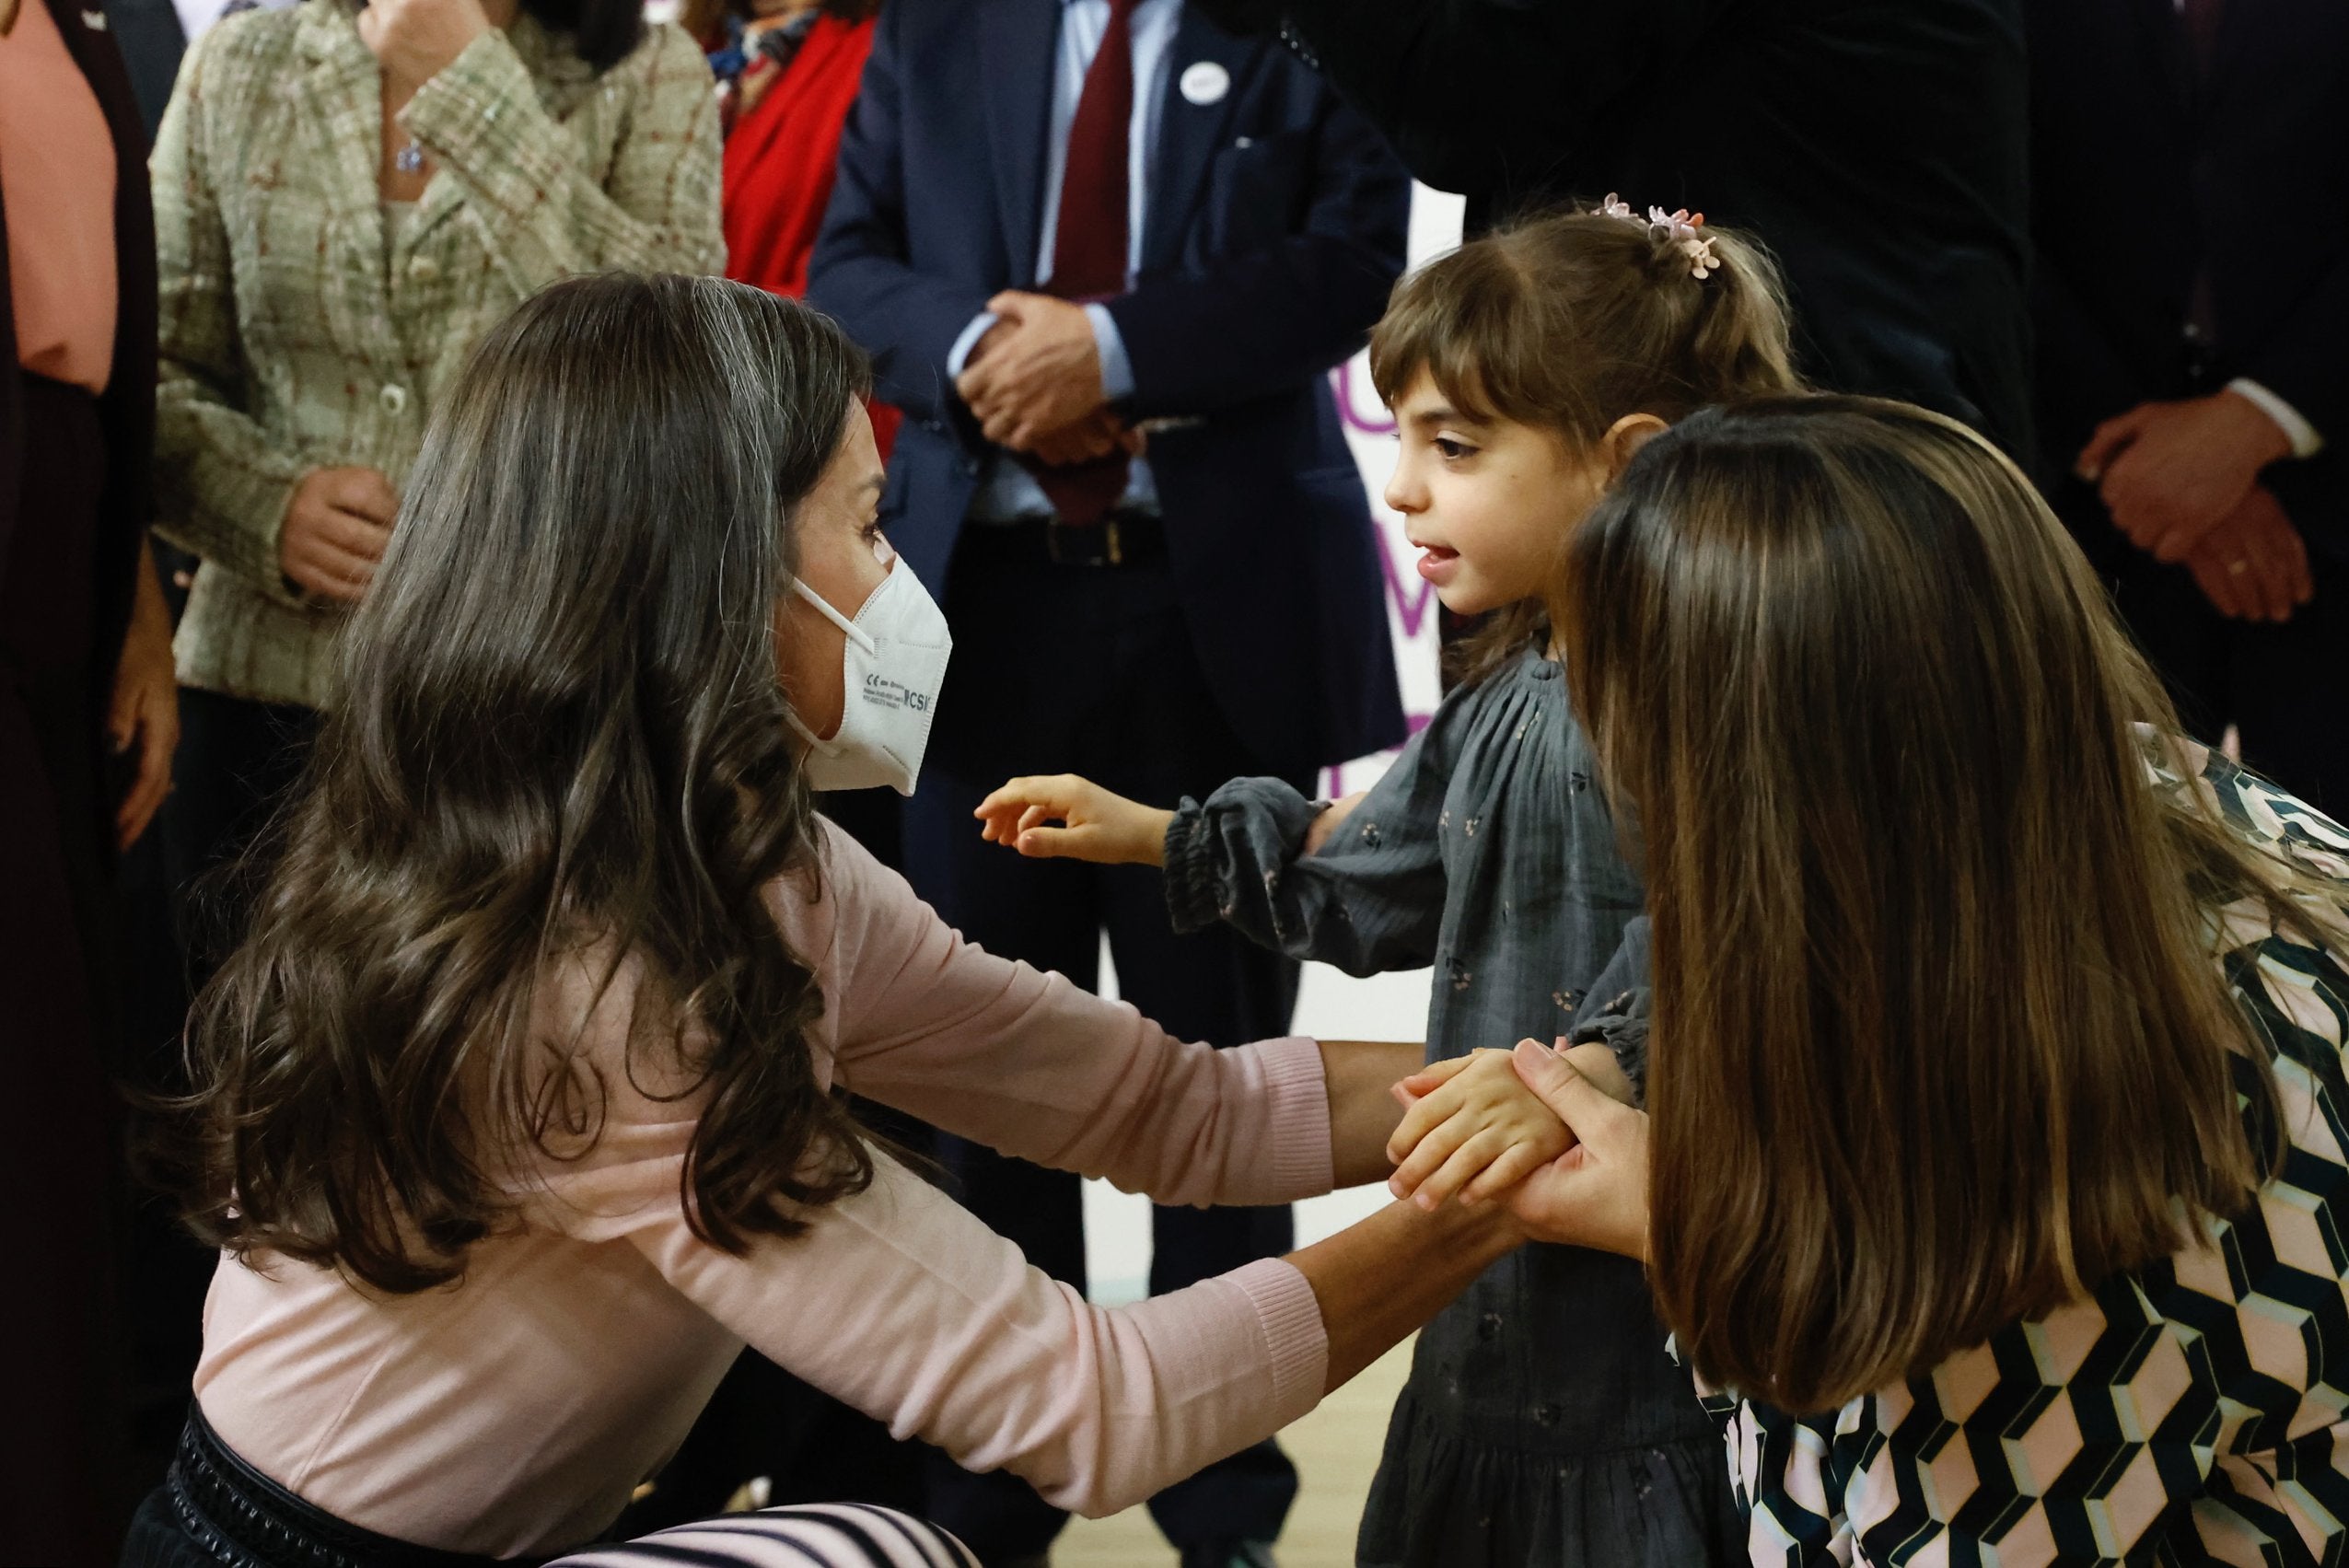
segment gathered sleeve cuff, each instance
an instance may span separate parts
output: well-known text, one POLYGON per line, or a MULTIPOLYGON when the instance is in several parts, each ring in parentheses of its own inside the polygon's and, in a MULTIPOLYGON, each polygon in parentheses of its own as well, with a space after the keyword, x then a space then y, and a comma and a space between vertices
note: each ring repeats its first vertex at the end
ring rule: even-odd
POLYGON ((1313 820, 1326 808, 1276 778, 1244 778, 1232 781, 1213 793, 1204 804, 1184 796, 1167 831, 1163 846, 1165 894, 1174 930, 1187 934, 1240 915, 1243 898, 1251 906, 1266 901, 1264 891, 1254 884, 1274 885, 1283 868, 1298 856, 1313 820), (1236 885, 1242 877, 1251 884, 1244 890, 1236 885))

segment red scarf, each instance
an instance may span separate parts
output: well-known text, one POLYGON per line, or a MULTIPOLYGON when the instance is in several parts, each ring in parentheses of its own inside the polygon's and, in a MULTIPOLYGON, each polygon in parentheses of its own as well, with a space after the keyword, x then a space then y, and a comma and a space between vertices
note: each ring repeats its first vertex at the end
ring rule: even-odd
POLYGON ((873 21, 849 22, 826 15, 818 19, 785 73, 740 119, 726 140, 723 168, 724 229, 728 250, 727 276, 797 298, 805 293, 808 258, 832 187, 838 145, 845 118, 856 94, 873 35, 873 21))
MULTIPOLYGON (((832 187, 841 130, 859 87, 873 35, 874 21, 851 22, 828 15, 819 18, 780 79, 735 123, 724 145, 723 224, 727 248, 727 276, 795 298, 806 292, 809 258, 832 187)), ((899 419, 895 411, 876 402, 872 410, 884 456, 899 419)))

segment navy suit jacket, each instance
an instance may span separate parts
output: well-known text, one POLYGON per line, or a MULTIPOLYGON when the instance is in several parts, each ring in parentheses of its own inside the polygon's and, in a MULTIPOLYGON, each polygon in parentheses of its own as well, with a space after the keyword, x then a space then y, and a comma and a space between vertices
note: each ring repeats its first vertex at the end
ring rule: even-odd
MULTIPOLYGON (((2328 440, 2316 458, 2274 463, 2263 477, 2313 549, 2349 563, 2349 12, 2336 0, 2236 0, 2224 7, 2209 78, 2199 83, 2174 0, 2029 0, 2032 71, 2039 406, 2043 457, 2050 473, 2064 474, 2098 424, 2142 402, 2191 394, 2182 333, 2197 267, 2206 267, 2218 338, 2215 379, 2249 376, 2293 404, 2328 440)), ((2065 479, 2054 487, 2060 508, 2093 551, 2118 539, 2092 489, 2065 479)))
MULTIPOLYGON (((1410 178, 1375 131, 1274 41, 1234 39, 1187 6, 1164 75, 1168 87, 1134 288, 1110 303, 1136 379, 1126 417, 1183 422, 1152 435, 1149 456, 1166 523, 1170 570, 1203 665, 1227 720, 1269 769, 1295 773, 1382 749, 1403 736, 1376 539, 1358 469, 1345 443, 1326 373, 1359 348, 1403 265, 1410 178), (1174 88, 1184 69, 1205 60, 1225 68, 1231 86, 1216 103, 1195 105, 1174 88)), ((841 146, 838 178, 811 264, 809 296, 875 355, 878 395, 905 412, 882 508, 893 542, 927 587, 938 593, 990 449, 953 388, 945 365, 957 337, 998 290, 1034 287, 1060 0, 890 0, 841 146)))

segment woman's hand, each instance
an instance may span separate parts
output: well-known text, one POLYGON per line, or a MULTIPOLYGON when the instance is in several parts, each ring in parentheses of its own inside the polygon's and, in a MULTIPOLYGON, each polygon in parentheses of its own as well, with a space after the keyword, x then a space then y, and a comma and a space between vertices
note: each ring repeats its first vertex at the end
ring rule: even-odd
POLYGON ((386 95, 402 99, 454 61, 473 41, 493 29, 481 0, 371 0, 358 14, 357 26, 362 40, 378 59, 390 85, 401 90, 386 95))
POLYGON ((1471 1206, 1498 1196, 1566 1152, 1573 1139, 1566 1126, 1518 1078, 1509 1051, 1488 1050, 1436 1064, 1397 1084, 1397 1097, 1408 1108, 1387 1149, 1397 1168, 1390 1191, 1430 1212, 1456 1194, 1471 1206))
POLYGON ((973 814, 982 823, 983 841, 1013 846, 1022 855, 1033 858, 1071 858, 1099 864, 1163 865, 1163 844, 1174 813, 1135 803, 1073 774, 1016 778, 986 796, 973 814))
POLYGON ((1562 1053, 1528 1040, 1512 1054, 1512 1066, 1524 1086, 1564 1122, 1576 1142, 1562 1156, 1537 1169, 1503 1200, 1533 1239, 1597 1249, 1645 1260, 1649 1225, 1648 1187, 1649 1119, 1622 1101, 1629 1089, 1605 1044, 1583 1045, 1562 1053))
POLYGON ((316 469, 303 478, 290 501, 282 528, 279 551, 282 574, 302 592, 330 602, 355 603, 363 596, 388 544, 399 501, 386 476, 368 467, 316 469))
POLYGON ((179 734, 176 676, 169 621, 149 551, 143 541, 137 554, 133 612, 117 667, 109 710, 108 733, 113 752, 119 756, 136 745, 139 749, 137 773, 117 808, 117 849, 127 851, 145 831, 170 789, 172 759, 179 734))

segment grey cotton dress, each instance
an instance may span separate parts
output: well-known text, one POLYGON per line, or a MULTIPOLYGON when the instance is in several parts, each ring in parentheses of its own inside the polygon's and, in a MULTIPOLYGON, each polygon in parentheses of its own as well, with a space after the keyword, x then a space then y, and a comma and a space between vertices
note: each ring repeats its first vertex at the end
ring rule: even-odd
MULTIPOLYGON (((1587 741, 1571 711, 1559 667, 1530 649, 1478 683, 1454 693, 1317 855, 1301 856, 1318 807, 1273 778, 1238 779, 1201 804, 1185 800, 1166 838, 1167 894, 1176 925, 1188 931, 1221 919, 1264 945, 1358 975, 1432 966, 1436 974, 1425 1034, 1430 1061, 1567 1033, 1643 908, 1638 877, 1622 859, 1587 741)), ((1586 1249, 1530 1244, 1495 1264, 1422 1333, 1361 1527, 1356 1561, 1366 1568, 1688 1568, 1738 1560, 1741 1539, 1720 1430, 1701 1408, 1686 1371, 1670 1358, 1638 1264, 1586 1249)))

